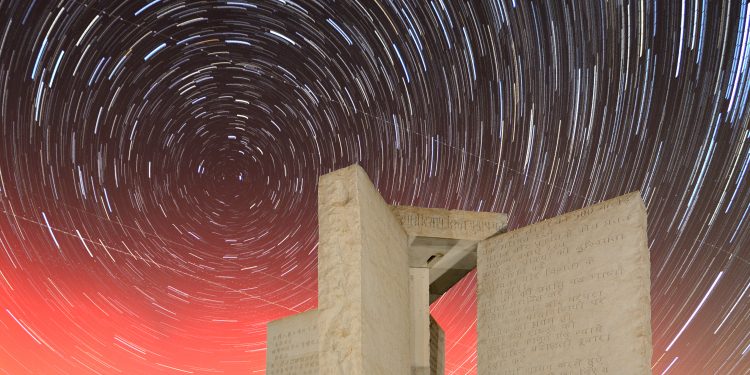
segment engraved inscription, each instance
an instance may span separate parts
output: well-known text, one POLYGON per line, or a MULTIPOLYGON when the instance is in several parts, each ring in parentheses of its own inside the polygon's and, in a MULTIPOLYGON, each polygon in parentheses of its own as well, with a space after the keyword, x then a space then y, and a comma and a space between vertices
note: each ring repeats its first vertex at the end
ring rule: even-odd
POLYGON ((495 221, 481 221, 441 216, 434 216, 415 213, 402 215, 400 218, 404 226, 423 227, 433 229, 443 230, 460 231, 468 233, 472 233, 497 232, 503 228, 502 224, 495 221))
POLYGON ((293 374, 306 375, 318 375, 318 343, 317 310, 312 310, 307 312, 282 319, 269 323, 267 335, 267 363, 266 374, 271 375, 289 375, 293 374))
POLYGON ((638 194, 630 194, 604 203, 555 218, 481 242, 479 246, 478 275, 478 335, 479 374, 543 374, 547 375, 627 373, 650 374, 650 288, 645 213, 638 194))
POLYGON ((405 206, 391 206, 392 211, 399 220, 406 233, 410 236, 468 240, 477 241, 482 240, 505 230, 507 223, 507 215, 500 213, 467 211, 405 206))

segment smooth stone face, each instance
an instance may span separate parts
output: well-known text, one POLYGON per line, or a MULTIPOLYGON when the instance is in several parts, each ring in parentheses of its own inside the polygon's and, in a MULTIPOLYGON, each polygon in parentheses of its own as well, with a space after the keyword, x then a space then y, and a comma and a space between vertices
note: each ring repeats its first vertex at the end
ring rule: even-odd
POLYGON ((319 282, 319 309, 318 330, 320 342, 319 363, 321 374, 345 375, 371 374, 375 375, 406 374, 410 372, 410 307, 407 237, 398 220, 372 184, 362 168, 354 165, 322 176, 319 181, 319 198, 318 203, 319 225, 318 268, 319 282))
POLYGON ((650 271, 645 208, 638 191, 626 195, 482 241, 478 249, 478 375, 549 374, 651 374, 650 271))
POLYGON ((266 374, 271 375, 318 375, 318 347, 317 310, 309 310, 309 311, 279 319, 268 323, 267 328, 266 374))
POLYGON ((411 298, 410 303, 412 332, 410 339, 412 350, 412 374, 420 374, 427 370, 426 374, 429 374, 430 364, 430 341, 431 337, 430 326, 430 322, 431 318, 429 308, 429 269, 423 268, 410 268, 410 290, 411 298))

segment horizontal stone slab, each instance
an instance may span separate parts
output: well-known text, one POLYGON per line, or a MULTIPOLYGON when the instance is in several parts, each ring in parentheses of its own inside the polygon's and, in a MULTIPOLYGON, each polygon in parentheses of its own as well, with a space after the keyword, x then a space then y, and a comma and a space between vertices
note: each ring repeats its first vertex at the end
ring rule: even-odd
POLYGON ((391 206, 392 211, 400 221, 405 232, 411 237, 430 237, 451 239, 480 241, 507 229, 508 215, 503 213, 481 212, 407 206, 391 206))

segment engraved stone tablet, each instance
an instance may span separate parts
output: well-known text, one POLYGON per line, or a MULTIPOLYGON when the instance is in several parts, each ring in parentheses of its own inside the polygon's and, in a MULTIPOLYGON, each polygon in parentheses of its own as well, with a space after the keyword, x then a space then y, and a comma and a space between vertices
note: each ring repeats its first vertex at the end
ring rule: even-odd
POLYGON ((294 315, 267 323, 267 328, 266 375, 318 375, 318 347, 317 310, 310 310, 303 313, 294 315))
POLYGON ((319 360, 320 374, 345 375, 386 375, 410 373, 410 309, 407 237, 398 220, 376 190, 361 167, 354 165, 322 176, 319 182, 319 246, 318 250, 319 300, 318 326, 320 345, 319 360))
POLYGON ((650 266, 647 242, 645 207, 637 191, 608 201, 482 241, 478 248, 478 375, 563 374, 650 374, 651 352, 650 301, 650 266))
POLYGON ((504 229, 507 223, 507 214, 453 210, 407 206, 392 206, 393 213, 397 216, 405 231, 410 237, 430 237, 477 241, 483 240, 504 229))

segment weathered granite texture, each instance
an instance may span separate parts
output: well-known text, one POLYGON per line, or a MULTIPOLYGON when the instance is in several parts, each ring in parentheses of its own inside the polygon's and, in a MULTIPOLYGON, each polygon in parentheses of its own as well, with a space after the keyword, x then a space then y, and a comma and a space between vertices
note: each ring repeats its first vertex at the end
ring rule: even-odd
POLYGON ((407 237, 400 224, 360 166, 354 165, 322 176, 319 181, 319 200, 318 204, 319 224, 318 268, 319 276, 319 313, 318 326, 320 343, 319 362, 320 374, 343 375, 386 375, 410 373, 410 345, 409 276, 407 246, 407 237))
POLYGON ((646 211, 638 191, 604 202, 479 242, 478 252, 478 375, 545 374, 650 374, 651 353, 650 296, 650 267, 646 228, 646 211))

